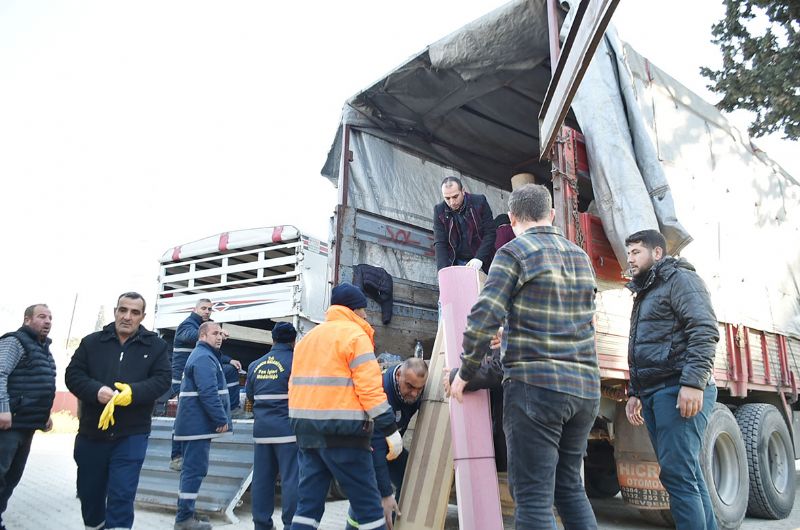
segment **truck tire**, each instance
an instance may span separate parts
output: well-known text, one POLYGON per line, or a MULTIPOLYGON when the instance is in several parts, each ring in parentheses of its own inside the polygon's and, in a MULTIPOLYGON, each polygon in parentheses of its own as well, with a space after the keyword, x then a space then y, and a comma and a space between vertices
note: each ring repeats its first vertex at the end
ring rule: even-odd
POLYGON ((795 496, 795 472, 793 444, 786 424, 779 410, 770 404, 757 403, 741 405, 736 412, 736 419, 741 430, 746 450, 750 486, 747 510, 749 515, 769 519, 782 519, 788 516, 792 509, 795 496))
POLYGON ((649 523, 658 526, 673 528, 675 527, 675 523, 672 517, 670 510, 650 510, 640 509, 639 512, 642 518, 649 523))
POLYGON ((613 446, 605 441, 589 442, 587 449, 587 456, 585 462, 585 471, 584 484, 587 496, 591 498, 608 498, 616 496, 620 490, 616 469, 613 446))
POLYGON ((739 529, 745 516, 748 493, 748 480, 747 457, 741 433, 735 417, 724 404, 716 403, 709 417, 700 457, 700 463, 719 528, 724 529, 739 529))

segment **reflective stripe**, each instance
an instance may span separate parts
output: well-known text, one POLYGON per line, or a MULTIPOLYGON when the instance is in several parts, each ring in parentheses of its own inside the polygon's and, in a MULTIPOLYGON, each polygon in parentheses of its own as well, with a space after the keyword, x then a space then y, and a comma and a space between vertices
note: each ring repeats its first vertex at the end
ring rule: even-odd
POLYGON ((364 353, 356 357, 350 362, 349 367, 352 371, 353 370, 362 364, 368 362, 372 360, 377 360, 373 352, 367 352, 369 353, 364 353))
POLYGON ((172 379, 171 382, 173 384, 179 384, 183 381, 179 380, 172 379))
POLYGON ((384 401, 384 402, 366 411, 370 418, 374 418, 385 412, 391 408, 388 401, 384 401))
POLYGON ((321 377, 294 377, 292 380, 292 384, 300 386, 342 386, 346 387, 353 386, 353 381, 348 377, 333 377, 323 376, 321 377))
POLYGON ((367 414, 361 410, 324 410, 302 409, 295 409, 289 408, 289 415, 291 418, 312 419, 323 420, 334 419, 362 421, 368 419, 367 414))
POLYGON ((105 523, 105 520, 98 525, 93 527, 87 526, 89 525, 85 526, 85 528, 87 530, 98 530, 104 527, 105 523))
POLYGON ((173 435, 173 439, 177 441, 185 441, 207 439, 211 439, 223 436, 232 435, 232 431, 229 430, 223 433, 216 433, 196 435, 187 435, 183 436, 173 435))
POLYGON ((347 524, 355 528, 359 528, 359 526, 358 522, 351 518, 348 513, 347 519, 346 517, 347 524))
POLYGON ((312 518, 296 515, 292 518, 292 527, 296 523, 311 526, 314 528, 319 528, 320 522, 312 518))
POLYGON ((179 492, 179 496, 177 496, 181 499, 197 499, 198 497, 198 493, 189 493, 179 492))
POLYGON ((382 519, 375 520, 371 522, 362 524, 359 525, 360 530, 371 530, 377 528, 379 528, 387 523, 385 518, 380 518, 382 519))
POLYGON ((289 398, 288 394, 270 394, 254 395, 254 401, 263 400, 285 400, 289 398))
POLYGON ((228 388, 236 386, 239 386, 239 382, 237 380, 236 382, 232 382, 227 384, 227 386, 228 388))
MULTIPOLYGON (((184 391, 179 393, 179 397, 198 397, 198 394, 199 395, 197 391, 184 391)), ((218 394, 223 395, 227 394, 230 392, 226 389, 222 389, 217 391, 218 394)))
POLYGON ((173 352, 181 353, 194 351, 193 350, 193 348, 173 348, 173 352))
POLYGON ((296 436, 292 435, 293 436, 273 437, 254 437, 254 442, 261 444, 276 444, 296 442, 296 436))

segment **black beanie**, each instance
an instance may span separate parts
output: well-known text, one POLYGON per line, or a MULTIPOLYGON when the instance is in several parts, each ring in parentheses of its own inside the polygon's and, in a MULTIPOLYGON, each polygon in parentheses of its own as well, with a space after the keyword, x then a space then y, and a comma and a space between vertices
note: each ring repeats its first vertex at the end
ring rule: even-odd
POLYGON ((295 341, 297 335, 297 331, 291 323, 283 322, 279 322, 274 327, 272 331, 272 338, 274 343, 290 343, 295 341))
POLYGON ((367 307, 367 299, 361 290, 357 287, 349 283, 344 282, 333 288, 331 295, 331 305, 340 305, 345 306, 353 310, 367 307))

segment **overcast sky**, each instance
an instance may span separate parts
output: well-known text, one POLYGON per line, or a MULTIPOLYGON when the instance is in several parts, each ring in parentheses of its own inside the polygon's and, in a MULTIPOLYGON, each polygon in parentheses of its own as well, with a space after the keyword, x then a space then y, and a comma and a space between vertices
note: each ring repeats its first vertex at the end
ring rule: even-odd
MULTIPOLYGON (((73 300, 79 295, 72 336, 82 336, 92 330, 101 304, 110 312, 120 291, 139 290, 153 304, 159 256, 168 248, 220 232, 289 223, 326 238, 327 221, 336 201, 335 189, 318 174, 334 136, 343 101, 433 42, 505 2, 499 1, 434 0, 309 2, 99 1, 4 1, 0 2, 0 175, 2 179, 0 287, 0 332, 17 328, 25 305, 44 300, 53 309, 56 351, 63 351, 73 300)), ((622 0, 613 20, 621 36, 655 64, 713 102, 697 69, 702 65, 717 66, 720 54, 709 41, 711 24, 722 15, 722 0, 622 0)), ((800 176, 794 143, 771 139, 755 142, 796 176, 800 176)))

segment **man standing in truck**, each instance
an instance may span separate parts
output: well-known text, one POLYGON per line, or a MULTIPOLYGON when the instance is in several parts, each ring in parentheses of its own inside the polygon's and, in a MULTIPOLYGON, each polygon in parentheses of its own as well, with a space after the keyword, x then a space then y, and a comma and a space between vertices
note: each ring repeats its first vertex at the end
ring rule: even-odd
POLYGON ((451 386, 451 396, 461 402, 466 382, 474 377, 500 326, 505 321, 503 343, 504 430, 507 438, 509 481, 515 504, 515 527, 521 529, 556 528, 552 505, 556 506, 566 528, 597 529, 596 520, 583 487, 581 471, 589 433, 598 412, 600 399, 600 376, 594 341, 595 279, 590 259, 582 249, 565 238, 552 223, 555 214, 550 193, 543 185, 528 184, 513 191, 508 201, 510 221, 516 237, 498 250, 483 289, 469 316, 463 342, 463 363, 451 386))
POLYGON ((81 408, 79 430, 75 439, 74 458, 77 465, 77 488, 84 523, 87 528, 131 529, 134 521, 134 500, 151 430, 151 415, 156 401, 170 386, 170 368, 167 343, 140 324, 145 316, 145 301, 139 293, 127 292, 119 296, 114 312, 115 321, 102 329, 83 338, 66 369, 65 378, 68 389, 79 399, 81 408))
POLYGON ((441 185, 443 201, 434 207, 434 248, 438 270, 452 265, 466 265, 488 272, 495 251, 494 247, 496 230, 491 209, 485 196, 465 192, 461 181, 457 177, 452 176, 444 178, 441 185))
MULTIPOLYGON (((177 394, 181 385, 181 380, 188 357, 195 347, 199 338, 199 329, 202 323, 210 321, 213 304, 208 298, 199 299, 189 316, 177 327, 174 339, 171 365, 172 369, 172 383, 171 392, 172 396, 177 394)), ((243 415, 240 403, 239 371, 242 367, 240 362, 223 354, 221 361, 229 393, 229 398, 233 417, 237 418, 243 415)), ((170 468, 180 472, 182 463, 182 444, 173 440, 171 453, 170 468)), ((222 336, 227 337, 224 331, 222 336)))
POLYGON ((678 530, 695 529, 716 530, 716 520, 700 464, 699 456, 708 419, 716 401, 717 391, 712 373, 716 344, 719 339, 718 324, 706 286, 689 263, 666 254, 666 240, 657 230, 643 230, 630 235, 626 240, 628 262, 633 279, 626 285, 635 295, 631 318, 628 359, 630 374, 626 415, 631 424, 646 426, 661 469, 660 478, 670 497, 670 509, 678 530))

